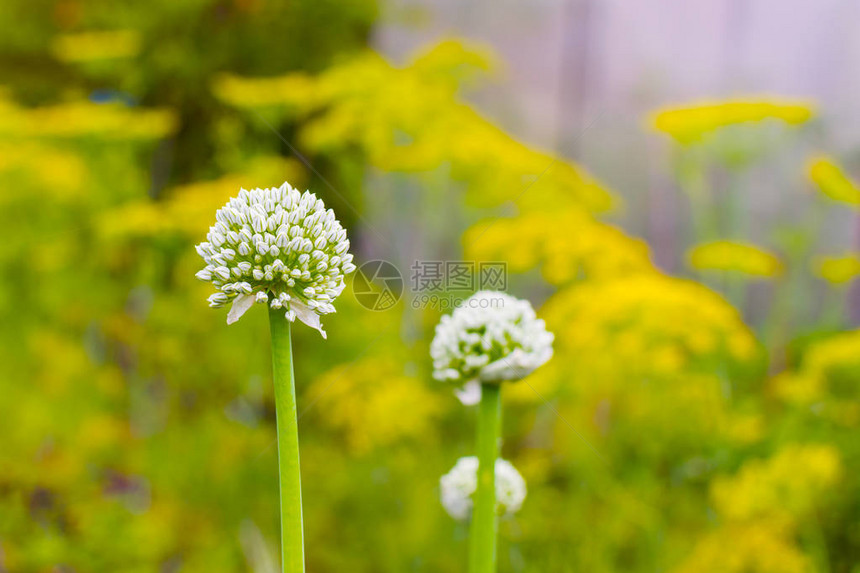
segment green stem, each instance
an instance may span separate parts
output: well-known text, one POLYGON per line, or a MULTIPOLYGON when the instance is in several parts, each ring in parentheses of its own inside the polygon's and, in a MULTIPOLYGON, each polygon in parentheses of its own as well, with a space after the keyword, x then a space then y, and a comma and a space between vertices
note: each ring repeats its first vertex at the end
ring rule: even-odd
POLYGON ((501 427, 501 383, 496 384, 482 384, 482 398, 479 406, 477 430, 477 453, 479 462, 477 486, 471 524, 470 573, 496 573, 496 547, 497 525, 495 481, 495 463, 498 456, 501 427))
POLYGON ((291 345, 290 324, 286 319, 282 310, 269 309, 271 337, 274 387, 277 424, 282 560, 283 573, 304 573, 303 531, 297 414, 291 345))

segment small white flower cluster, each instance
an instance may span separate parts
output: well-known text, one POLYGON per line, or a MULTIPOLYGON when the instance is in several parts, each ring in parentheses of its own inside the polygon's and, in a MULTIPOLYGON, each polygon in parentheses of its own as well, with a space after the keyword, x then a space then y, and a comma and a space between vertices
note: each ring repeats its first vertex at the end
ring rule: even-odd
MULTIPOLYGON (((459 459, 451 470, 440 478, 441 501, 447 513, 456 520, 465 520, 470 516, 473 505, 472 496, 477 489, 477 474, 479 462, 476 456, 467 456, 459 459)), ((503 459, 498 458, 495 465, 495 483, 497 507, 498 512, 510 515, 516 513, 521 507, 527 493, 525 480, 511 463, 503 459)))
POLYGON ((466 393, 474 398, 475 386, 479 383, 492 383, 521 380, 552 357, 553 334, 546 330, 544 321, 537 318, 530 303, 500 292, 480 291, 462 303, 451 315, 443 316, 436 328, 430 351, 434 366, 434 378, 462 386, 467 384, 466 393))
POLYGON ((297 318, 325 335, 319 323, 319 315, 336 312, 332 303, 345 287, 344 276, 355 270, 346 233, 331 209, 326 210, 323 202, 310 192, 301 193, 285 182, 280 188, 243 190, 216 213, 216 222, 210 229, 205 241, 195 247, 207 265, 196 274, 197 278, 212 283, 219 291, 208 298, 211 307, 220 307, 233 300, 233 305, 228 316, 228 324, 234 322, 255 303, 268 304, 274 309, 284 309, 286 318, 292 322, 297 318))

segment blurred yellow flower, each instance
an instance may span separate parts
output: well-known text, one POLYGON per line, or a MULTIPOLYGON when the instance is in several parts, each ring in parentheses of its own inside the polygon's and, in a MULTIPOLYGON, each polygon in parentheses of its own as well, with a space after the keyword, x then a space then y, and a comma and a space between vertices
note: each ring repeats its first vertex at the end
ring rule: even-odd
POLYGON ((688 251, 687 256, 690 266, 698 270, 715 270, 739 272, 746 275, 769 278, 779 276, 783 271, 783 264, 777 256, 754 245, 725 240, 720 240, 694 246, 688 251))
POLYGON ((436 432, 434 425, 442 411, 440 394, 425 387, 420 381, 403 373, 403 366, 390 358, 375 357, 363 359, 354 363, 337 366, 316 380, 308 390, 310 398, 316 401, 315 409, 321 413, 320 418, 322 423, 340 434, 354 453, 363 454, 377 447, 386 447, 405 439, 424 441, 433 441, 436 432))
POLYGON ((15 140, 25 138, 60 138, 99 137, 108 140, 142 140, 163 138, 171 134, 178 128, 177 118, 171 110, 135 108, 116 103, 97 104, 87 101, 77 101, 36 108, 23 108, 8 100, 0 98, 0 136, 15 140))
POLYGON ((440 42, 423 51, 419 51, 412 59, 412 67, 421 75, 442 82, 448 82, 454 87, 468 83, 479 73, 492 71, 498 67, 499 63, 489 49, 476 44, 468 44, 456 39, 447 39, 440 42))
MULTIPOLYGON (((847 379, 852 381, 860 378, 860 329, 849 332, 841 333, 816 343, 807 350, 802 363, 802 371, 808 375, 826 380, 847 379)), ((844 390, 853 390, 854 384, 850 382, 844 390)))
POLYGON ((824 256, 816 258, 813 262, 813 270, 816 275, 834 285, 843 285, 852 281, 860 274, 860 256, 852 253, 841 256, 824 256))
POLYGON ((83 62, 134 57, 139 53, 142 41, 140 34, 135 30, 124 30, 96 31, 60 35, 54 38, 51 47, 52 52, 57 59, 67 62, 83 62))
POLYGON ((860 205, 860 190, 855 182, 832 160, 826 157, 821 156, 810 159, 807 167, 808 177, 818 190, 828 197, 836 201, 852 205, 860 205))
POLYGON ((823 382, 819 377, 803 373, 791 372, 787 371, 778 374, 769 381, 769 389, 775 396, 786 402, 803 403, 809 403, 814 401, 820 397, 823 390, 823 382))
POLYGON ((252 188, 285 180, 302 182, 305 178, 302 169, 297 161, 276 156, 261 156, 250 162, 245 172, 227 175, 214 180, 198 182, 176 187, 165 192, 167 198, 159 202, 147 199, 122 205, 103 214, 99 222, 99 230, 104 238, 112 240, 146 237, 153 238, 177 234, 190 238, 199 238, 211 222, 211 214, 219 208, 241 188, 252 188))
POLYGON ((727 418, 726 433, 730 439, 737 443, 744 444, 751 444, 759 441, 764 434, 765 426, 763 416, 752 414, 737 414, 727 418))
POLYGON ((247 79, 231 74, 222 74, 216 77, 212 84, 213 93, 221 100, 238 108, 260 108, 270 106, 295 106, 298 110, 303 112, 308 109, 314 100, 314 81, 304 74, 295 73, 290 75, 266 78, 247 79))
POLYGON ((853 426, 858 422, 856 408, 856 398, 859 394, 857 381, 860 380, 860 329, 838 334, 813 343, 805 351, 800 366, 797 370, 781 373, 770 381, 771 390, 774 395, 787 402, 801 404, 819 403, 821 407, 819 414, 843 425, 853 426))
POLYGON ((630 237, 621 230, 597 221, 587 213, 577 209, 556 212, 528 213, 515 218, 493 219, 475 224, 464 234, 463 241, 466 257, 478 261, 507 261, 509 271, 522 272, 540 266, 545 277, 550 284, 561 285, 580 279, 604 279, 645 272, 654 272, 647 243, 630 237))
POLYGON ((792 529, 784 523, 769 521, 757 521, 750 523, 740 523, 722 527, 700 539, 691 553, 677 568, 673 569, 673 573, 813 573, 815 570, 810 559, 797 547, 792 529))
POLYGON ((540 314, 546 318, 547 328, 556 333, 556 354, 569 357, 578 364, 607 359, 618 369, 638 368, 646 371, 670 373, 681 371, 693 362, 726 358, 743 362, 753 357, 757 342, 736 310, 715 293, 695 282, 650 273, 629 276, 609 281, 590 281, 562 290, 547 301, 540 314))
POLYGON ((654 113, 651 119, 654 128, 671 136, 679 143, 686 145, 700 141, 706 134, 730 125, 762 121, 772 119, 780 120, 792 125, 802 124, 814 116, 814 107, 810 102, 794 101, 781 101, 776 99, 742 100, 706 103, 690 106, 663 109, 654 113))
POLYGON ((474 203, 490 207, 516 198, 522 208, 546 210, 575 205, 590 212, 608 211, 617 202, 602 184, 580 167, 536 150, 517 141, 462 102, 458 96, 462 83, 476 72, 492 68, 485 50, 458 42, 446 41, 418 54, 405 67, 396 67, 376 53, 366 52, 312 77, 302 74, 263 78, 220 77, 213 85, 215 95, 230 104, 243 109, 267 108, 266 112, 303 120, 300 137, 304 146, 318 153, 346 152, 359 148, 371 165, 385 171, 404 172, 424 172, 445 168, 454 181, 464 183, 474 203), (521 194, 531 184, 540 185, 540 193, 521 194))
MULTIPOLYGON (((0 176, 12 178, 22 176, 35 187, 40 197, 44 199, 65 200, 82 197, 88 170, 83 160, 76 154, 47 145, 33 142, 0 142, 0 176), (51 169, 45 169, 45 165, 50 165, 51 169)), ((0 200, 2 204, 14 198, 32 197, 32 190, 27 185, 9 184, 0 200)))
POLYGON ((719 477, 711 482, 710 495, 715 508, 723 519, 718 529, 698 540, 692 552, 674 573, 713 572, 761 573, 812 572, 811 562, 797 547, 796 530, 826 499, 843 474, 842 460, 837 448, 829 444, 790 444, 783 447, 770 457, 746 462, 735 475, 719 477))
POLYGON ((734 520, 745 520, 773 516, 788 519, 800 520, 821 503, 842 475, 842 464, 838 450, 830 444, 791 444, 782 448, 770 458, 746 462, 734 476, 721 477, 714 480, 711 485, 710 494, 716 508, 724 517, 734 520))

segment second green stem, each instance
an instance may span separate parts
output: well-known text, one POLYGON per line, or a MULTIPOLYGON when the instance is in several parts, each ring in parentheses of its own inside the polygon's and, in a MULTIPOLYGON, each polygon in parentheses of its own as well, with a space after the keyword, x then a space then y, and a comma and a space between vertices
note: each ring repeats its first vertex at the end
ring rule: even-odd
POLYGON ((477 454, 479 462, 477 477, 477 489, 474 499, 470 536, 470 573, 496 573, 496 552, 497 524, 495 478, 495 463, 498 456, 501 430, 501 384, 482 384, 482 396, 478 413, 477 436, 477 454))
POLYGON ((304 573, 303 527, 297 414, 291 345, 290 323, 286 320, 283 311, 270 309, 269 313, 270 323, 277 430, 280 501, 282 566, 283 573, 304 573))

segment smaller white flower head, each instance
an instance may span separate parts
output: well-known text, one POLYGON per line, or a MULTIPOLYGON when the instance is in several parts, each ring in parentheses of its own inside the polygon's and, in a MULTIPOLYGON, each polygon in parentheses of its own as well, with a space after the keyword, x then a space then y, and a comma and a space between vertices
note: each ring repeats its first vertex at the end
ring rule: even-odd
POLYGON ((301 193, 285 182, 280 188, 242 190, 216 213, 216 221, 207 234, 206 240, 195 247, 207 266, 196 274, 197 278, 211 282, 218 291, 208 298, 211 307, 221 307, 232 301, 232 306, 227 318, 228 325, 234 322, 255 303, 268 305, 273 309, 281 309, 292 323, 296 318, 325 335, 318 316, 335 312, 333 302, 345 287, 344 276, 355 270, 346 232, 331 209, 326 210, 323 202, 310 192, 301 193))
POLYGON ((477 383, 494 383, 520 380, 548 361, 552 356, 553 334, 547 331, 543 320, 538 319, 530 303, 500 292, 480 291, 465 301, 450 315, 443 316, 436 328, 430 351, 434 366, 434 378, 466 388, 459 394, 465 403, 475 399, 477 383))
MULTIPOLYGON (((476 456, 461 457, 452 469, 440 478, 441 502, 447 513, 456 520, 465 520, 470 516, 473 505, 472 497, 477 489, 477 480, 478 460, 476 456)), ((513 465, 504 459, 498 458, 495 464, 495 483, 497 506, 497 512, 504 514, 511 515, 519 511, 527 493, 526 482, 513 465)))

